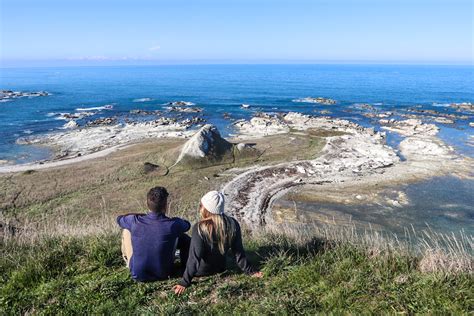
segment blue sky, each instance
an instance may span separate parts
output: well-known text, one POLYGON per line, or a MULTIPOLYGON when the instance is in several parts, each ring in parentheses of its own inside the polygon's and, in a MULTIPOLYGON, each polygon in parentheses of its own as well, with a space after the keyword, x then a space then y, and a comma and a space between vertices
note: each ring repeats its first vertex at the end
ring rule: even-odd
POLYGON ((165 63, 248 62, 253 63, 284 62, 349 62, 473 64, 473 0, 465 0, 240 0, 15 0, 1 0, 1 61, 3 65, 24 64, 35 61, 54 63, 165 63))

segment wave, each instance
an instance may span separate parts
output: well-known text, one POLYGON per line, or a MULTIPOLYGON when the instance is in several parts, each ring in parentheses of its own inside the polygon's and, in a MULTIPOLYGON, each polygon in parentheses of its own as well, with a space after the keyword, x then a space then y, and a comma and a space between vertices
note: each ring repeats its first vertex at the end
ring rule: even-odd
MULTIPOLYGON (((56 116, 56 118, 54 119, 61 120, 68 120, 83 119, 81 118, 92 116, 96 114, 96 112, 78 112, 76 113, 55 113, 55 115, 50 115, 52 116, 56 116)), ((49 113, 47 114, 51 114, 53 113, 49 113)))
POLYGON ((102 110, 108 110, 113 109, 113 105, 111 104, 107 104, 107 105, 95 107, 83 108, 76 108, 76 111, 83 111, 102 110))
POLYGON ((139 99, 134 99, 133 102, 149 102, 153 100, 152 98, 137 98, 139 99))
POLYGON ((297 103, 318 103, 317 101, 312 98, 308 97, 307 98, 303 98, 293 99, 292 102, 297 103))
POLYGON ((433 103, 432 106, 437 107, 448 107, 451 105, 448 103, 433 103))
POLYGON ((195 103, 187 101, 172 101, 174 102, 169 102, 163 105, 178 106, 194 106, 195 104, 195 103))
POLYGON ((307 97, 303 98, 293 99, 292 102, 299 103, 313 103, 327 105, 333 105, 337 103, 337 101, 333 99, 322 97, 307 97))

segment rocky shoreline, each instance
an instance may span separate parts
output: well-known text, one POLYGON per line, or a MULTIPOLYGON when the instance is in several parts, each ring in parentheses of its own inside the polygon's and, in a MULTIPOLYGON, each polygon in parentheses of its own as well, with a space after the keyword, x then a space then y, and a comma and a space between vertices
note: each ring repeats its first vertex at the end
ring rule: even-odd
MULTIPOLYGON (((231 156, 248 148, 255 150, 250 142, 268 137, 285 137, 291 140, 293 135, 310 138, 324 139, 325 144, 321 152, 312 158, 273 164, 254 164, 248 168, 226 170, 224 176, 233 178, 220 186, 227 199, 227 211, 239 218, 251 227, 274 222, 273 204, 286 194, 303 189, 307 191, 339 187, 354 192, 354 188, 388 184, 407 183, 445 174, 456 174, 472 177, 473 159, 457 154, 453 148, 437 137, 440 127, 417 119, 394 119, 387 113, 378 117, 383 130, 398 134, 402 138, 397 149, 386 144, 386 132, 363 126, 351 121, 323 116, 312 116, 294 112, 274 114, 257 113, 250 120, 239 120, 232 123, 236 133, 230 143, 222 138, 216 129, 207 124, 198 133, 191 127, 202 127, 202 117, 181 119, 166 117, 155 111, 143 113, 136 110, 136 115, 161 115, 154 121, 117 123, 113 119, 103 118, 83 127, 76 127, 45 135, 20 138, 18 143, 49 146, 55 149, 54 160, 34 164, 0 166, 0 173, 13 172, 63 166, 67 164, 104 156, 120 148, 149 139, 164 138, 190 138, 190 144, 182 146, 185 154, 181 154, 175 164, 183 160, 202 159, 206 154, 205 148, 213 148, 218 143, 232 151, 231 156)), ((392 200, 393 206, 397 207, 404 201, 392 200)), ((219 150, 214 150, 214 156, 219 155, 219 150)), ((365 196, 360 193, 360 200, 365 196)))
POLYGON ((270 166, 259 166, 243 171, 236 170, 234 179, 222 186, 227 198, 229 212, 239 217, 251 226, 272 222, 272 203, 291 190, 302 187, 314 187, 342 185, 346 187, 363 186, 375 182, 379 184, 398 183, 405 183, 444 174, 460 174, 469 175, 474 168, 473 160, 456 154, 452 148, 435 136, 439 130, 434 124, 425 124, 418 120, 392 121, 385 128, 406 137, 400 143, 399 152, 385 144, 385 133, 376 132, 371 128, 364 128, 354 123, 344 120, 313 117, 296 113, 289 113, 283 116, 262 116, 246 121, 235 123, 242 133, 239 137, 264 136, 286 133, 291 130, 304 132, 319 131, 336 131, 343 134, 329 137, 320 157, 310 160, 296 161, 270 166), (404 157, 403 162, 400 156, 404 157))
POLYGON ((52 161, 66 159, 83 156, 113 147, 141 141, 154 138, 184 138, 189 137, 195 132, 189 129, 192 125, 197 124, 196 120, 187 119, 180 121, 169 118, 162 117, 156 120, 144 122, 133 122, 121 124, 115 124, 116 120, 108 118, 96 120, 82 128, 72 127, 66 131, 37 136, 24 137, 17 140, 17 144, 32 145, 42 145, 52 147, 55 153, 52 161))

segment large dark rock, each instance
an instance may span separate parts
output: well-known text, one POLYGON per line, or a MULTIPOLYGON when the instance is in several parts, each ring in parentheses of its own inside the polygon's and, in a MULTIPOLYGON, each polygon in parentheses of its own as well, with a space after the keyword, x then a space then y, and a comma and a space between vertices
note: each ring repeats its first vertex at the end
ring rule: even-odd
POLYGON ((159 166, 155 164, 149 162, 145 162, 143 168, 144 172, 147 174, 152 172, 160 168, 159 167, 159 166))

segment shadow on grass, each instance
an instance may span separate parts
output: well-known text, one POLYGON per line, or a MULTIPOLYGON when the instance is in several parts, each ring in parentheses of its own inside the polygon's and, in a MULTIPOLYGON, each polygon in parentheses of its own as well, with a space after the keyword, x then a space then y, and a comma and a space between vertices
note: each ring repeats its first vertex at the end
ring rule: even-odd
MULTIPOLYGON (((255 241, 251 240, 246 247, 246 254, 247 258, 255 270, 262 270, 265 275, 275 275, 287 267, 314 257, 320 255, 336 246, 336 243, 320 238, 312 238, 303 243, 297 244, 286 238, 276 237, 273 241, 271 237, 267 240, 259 240, 255 241)), ((236 275, 242 273, 236 264, 234 259, 231 255, 227 257, 227 265, 228 269, 222 276, 236 275)))

